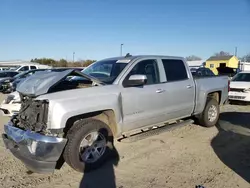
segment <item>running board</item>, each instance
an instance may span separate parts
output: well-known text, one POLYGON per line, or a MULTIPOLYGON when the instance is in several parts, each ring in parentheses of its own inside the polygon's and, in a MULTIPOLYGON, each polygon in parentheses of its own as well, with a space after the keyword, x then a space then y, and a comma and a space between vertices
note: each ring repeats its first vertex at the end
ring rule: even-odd
POLYGON ((125 142, 129 143, 130 142, 134 142, 140 140, 156 135, 158 135, 165 132, 173 130, 177 128, 178 128, 189 125, 195 122, 193 121, 195 120, 189 120, 191 119, 183 121, 182 121, 178 123, 169 124, 169 125, 167 124, 163 126, 157 128, 153 128, 153 126, 151 129, 137 133, 133 134, 128 137, 123 137, 118 139, 119 142, 125 142))

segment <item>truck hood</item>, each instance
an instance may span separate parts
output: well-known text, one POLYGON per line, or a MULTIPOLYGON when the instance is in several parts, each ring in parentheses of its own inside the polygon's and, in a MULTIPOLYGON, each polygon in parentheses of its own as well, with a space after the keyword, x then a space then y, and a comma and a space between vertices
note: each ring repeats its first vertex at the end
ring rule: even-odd
POLYGON ((245 82, 235 81, 231 81, 230 83, 230 87, 233 88, 247 89, 250 88, 250 82, 245 82))
POLYGON ((34 97, 48 93, 49 89, 65 79, 66 77, 71 75, 84 77, 94 82, 98 85, 103 85, 103 83, 98 80, 79 71, 73 70, 64 70, 66 71, 58 72, 46 72, 42 71, 30 76, 26 79, 18 84, 16 90, 22 94, 34 97))

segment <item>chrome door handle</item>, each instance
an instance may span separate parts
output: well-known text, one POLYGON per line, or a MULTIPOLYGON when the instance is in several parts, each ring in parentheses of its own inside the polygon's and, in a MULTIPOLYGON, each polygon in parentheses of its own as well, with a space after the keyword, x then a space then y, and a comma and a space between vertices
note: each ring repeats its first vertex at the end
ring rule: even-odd
POLYGON ((162 89, 158 89, 157 88, 156 93, 161 93, 166 91, 162 89))
POLYGON ((187 89, 189 89, 193 87, 194 86, 188 85, 187 84, 187 89))

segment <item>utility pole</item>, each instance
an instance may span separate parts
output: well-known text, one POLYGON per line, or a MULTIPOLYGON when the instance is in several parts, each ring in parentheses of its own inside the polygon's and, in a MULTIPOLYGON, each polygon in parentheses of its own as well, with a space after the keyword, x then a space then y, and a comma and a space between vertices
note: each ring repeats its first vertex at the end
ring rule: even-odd
POLYGON ((235 55, 237 58, 237 47, 235 47, 235 55))
POLYGON ((73 52, 73 64, 74 62, 74 58, 75 52, 73 52))
POLYGON ((120 56, 122 56, 122 49, 124 44, 121 44, 120 47, 120 56))

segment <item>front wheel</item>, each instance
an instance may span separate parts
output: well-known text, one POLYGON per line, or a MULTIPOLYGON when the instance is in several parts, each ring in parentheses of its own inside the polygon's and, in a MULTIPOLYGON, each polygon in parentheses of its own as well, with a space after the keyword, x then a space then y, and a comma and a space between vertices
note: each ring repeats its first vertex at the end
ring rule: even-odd
POLYGON ((64 158, 67 164, 77 171, 82 172, 88 172, 97 168, 101 166, 105 162, 113 148, 113 136, 111 131, 109 127, 104 122, 94 119, 83 119, 75 122, 73 126, 69 131, 67 135, 68 141, 64 151, 64 158))
POLYGON ((203 126, 207 127, 211 127, 217 124, 219 118, 220 110, 218 102, 214 99, 212 98, 208 98, 207 101, 206 105, 202 113, 198 117, 198 123, 203 126))

